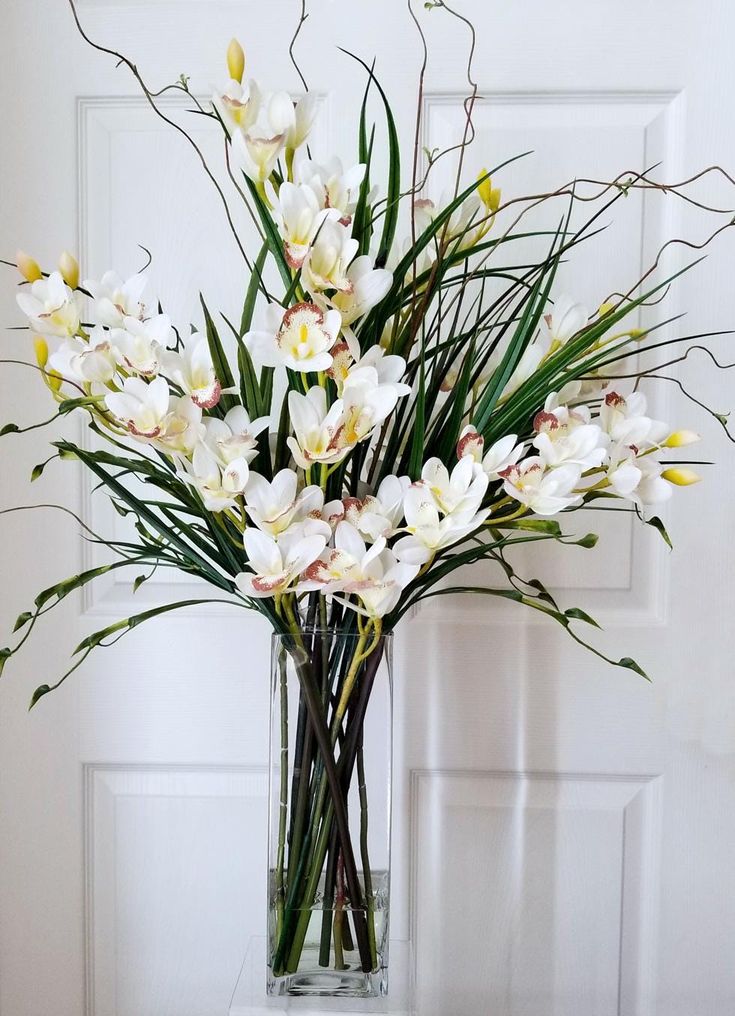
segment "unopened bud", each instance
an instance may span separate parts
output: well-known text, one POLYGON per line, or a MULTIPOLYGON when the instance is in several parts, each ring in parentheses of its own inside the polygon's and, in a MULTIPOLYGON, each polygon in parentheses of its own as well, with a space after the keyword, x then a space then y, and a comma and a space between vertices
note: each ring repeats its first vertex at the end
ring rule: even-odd
POLYGON ((77 261, 69 251, 64 250, 59 258, 58 267, 64 281, 71 289, 76 289, 79 284, 79 265, 77 261))
POLYGON ((48 345, 44 338, 40 336, 34 336, 34 346, 37 363, 42 370, 45 368, 48 358, 48 345))
POLYGON ((24 252, 19 250, 16 255, 16 264, 21 275, 30 283, 34 282, 42 278, 42 272, 40 267, 36 261, 24 252))
POLYGON ((233 38, 230 42, 227 51, 227 65, 230 78, 240 83, 242 82, 245 66, 245 55, 242 47, 238 41, 233 38))
POLYGON ((54 371, 51 371, 46 374, 47 381, 50 389, 54 392, 58 392, 60 389, 63 382, 63 377, 54 371))
POLYGON ((678 467, 666 469, 662 473, 662 477, 669 482, 677 486, 686 486, 694 484, 700 481, 701 477, 691 469, 678 467))
POLYGON ((672 432, 663 444, 664 447, 673 448, 684 447, 695 443, 701 440, 701 436, 690 430, 685 429, 672 432))
POLYGON ((615 309, 615 304, 611 302, 603 302, 598 309, 598 317, 600 318, 604 317, 610 313, 615 309))
POLYGON ((483 169, 478 176, 479 183, 477 188, 480 199, 487 209, 492 213, 496 212, 500 204, 501 194, 500 188, 493 188, 490 176, 487 175, 487 170, 483 169))

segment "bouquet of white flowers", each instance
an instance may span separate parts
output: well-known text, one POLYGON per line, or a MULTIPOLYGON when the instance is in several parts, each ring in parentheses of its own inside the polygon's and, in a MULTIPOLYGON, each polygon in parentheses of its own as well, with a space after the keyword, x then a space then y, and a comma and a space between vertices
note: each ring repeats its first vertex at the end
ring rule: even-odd
MULTIPOLYGON (((637 310, 665 296, 673 280, 648 274, 624 294, 604 298, 595 313, 554 289, 558 266, 596 231, 600 212, 572 226, 581 198, 575 183, 544 196, 503 198, 496 184, 508 162, 461 184, 468 136, 460 144, 456 187, 436 204, 424 196, 441 153, 429 153, 423 178, 416 157, 410 182, 400 175, 400 144, 390 105, 371 68, 358 121, 358 149, 354 166, 308 150, 318 104, 308 91, 299 100, 244 79, 244 53, 234 40, 227 53, 229 79, 206 107, 190 93, 186 78, 171 86, 222 127, 233 196, 247 205, 261 237, 253 256, 235 235, 247 268, 241 318, 232 322, 213 312, 202 297, 202 330, 181 331, 148 293, 145 270, 124 282, 114 271, 82 282, 76 260, 67 253, 50 273, 25 254, 15 260, 25 281, 17 298, 35 342, 36 366, 61 416, 78 409, 96 436, 92 445, 57 440, 56 456, 80 461, 135 527, 135 540, 104 539, 118 559, 50 587, 18 618, 19 644, 0 652, 0 666, 23 644, 39 618, 68 594, 113 568, 167 567, 199 577, 217 589, 217 596, 264 615, 285 643, 301 686, 297 751, 281 774, 281 808, 272 886, 272 972, 276 979, 297 969, 315 893, 349 898, 361 971, 380 969, 367 857, 358 873, 345 806, 355 766, 359 769, 365 705, 385 641, 401 617, 427 597, 459 593, 503 597, 545 613, 581 641, 572 624, 595 623, 581 608, 562 608, 542 583, 520 580, 506 555, 516 544, 549 541, 592 548, 595 536, 566 536, 555 516, 618 501, 669 538, 648 509, 699 478, 686 463, 667 460, 667 452, 697 440, 697 435, 652 418, 637 382, 661 366, 643 367, 638 352, 703 341, 697 334, 658 339, 659 325, 642 327, 637 310), (368 96, 378 95, 386 117, 389 171, 382 193, 374 182, 375 127, 368 124, 368 96), (457 569, 482 562, 496 566, 499 583, 487 586, 445 581, 457 569), (559 226, 550 232, 525 226, 535 207, 546 201, 560 204, 559 226), (540 250, 533 262, 515 266, 511 252, 520 239, 540 250)), ((32 704, 61 683, 86 656, 142 622, 191 603, 185 600, 146 610, 84 638, 69 673, 36 689, 32 704)), ((689 182, 663 186, 644 173, 625 175, 598 188, 608 210, 637 187, 683 196, 689 182)), ((321 962, 341 964, 352 943, 349 922, 323 932, 321 962)), ((114 53, 134 73, 155 111, 167 117, 129 59, 114 53)), ((232 226, 226 191, 205 164, 232 226)), ((610 662, 643 673, 632 659, 610 662)))

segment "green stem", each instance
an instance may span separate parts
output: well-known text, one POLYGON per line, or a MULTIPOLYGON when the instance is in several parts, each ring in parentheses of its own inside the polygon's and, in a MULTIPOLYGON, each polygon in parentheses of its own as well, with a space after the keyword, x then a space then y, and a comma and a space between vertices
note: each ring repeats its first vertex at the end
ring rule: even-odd
POLYGON ((377 965, 377 951, 375 925, 375 914, 374 893, 368 849, 368 806, 364 760, 363 731, 361 727, 359 734, 357 757, 358 788, 360 805, 360 846, 367 915, 368 936, 374 969, 377 965))
POLYGON ((276 935, 280 936, 283 924, 284 890, 284 867, 288 796, 288 704, 286 656, 282 653, 279 658, 280 712, 280 790, 278 842, 275 879, 276 905, 277 918, 276 923, 276 935))

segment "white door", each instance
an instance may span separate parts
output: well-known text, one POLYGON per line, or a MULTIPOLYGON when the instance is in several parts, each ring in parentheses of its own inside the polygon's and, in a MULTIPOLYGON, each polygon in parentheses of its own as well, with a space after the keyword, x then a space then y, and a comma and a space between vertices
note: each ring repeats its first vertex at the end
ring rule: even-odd
MULTIPOLYGON (((635 656, 655 678, 652 685, 583 653, 560 629, 482 600, 436 600, 404 625, 397 644, 393 936, 411 942, 419 1016, 728 1016, 735 1008, 735 713, 732 673, 732 449, 717 424, 683 401, 673 385, 655 394, 657 410, 704 433, 704 456, 721 462, 704 484, 677 497, 665 517, 676 548, 671 555, 653 531, 606 523, 599 548, 519 562, 605 625, 597 644, 610 654, 635 656)), ((211 1016, 225 1013, 245 950, 263 928, 269 644, 265 626, 226 608, 193 609, 134 630, 118 647, 101 652, 28 715, 30 691, 66 669, 69 652, 85 633, 189 588, 152 580, 133 596, 130 586, 113 581, 62 602, 5 672, 0 685, 0 1012, 8 1016, 211 1016)), ((150 112, 124 67, 83 45, 62 0, 5 5, 0 62, 3 257, 20 245, 50 266, 65 245, 79 251, 85 275, 138 268, 143 244, 153 252, 153 289, 181 325, 195 315, 199 287, 214 307, 235 308, 245 283, 218 205, 185 142, 150 112)), ((725 0, 621 0, 496 3, 462 0, 479 33, 472 71, 479 90, 468 173, 529 148, 536 152, 498 177, 506 196, 551 189, 577 176, 601 179, 661 162, 660 179, 679 180, 712 163, 735 167, 733 130, 735 6, 725 0)), ((223 53, 232 34, 244 43, 251 73, 271 86, 300 87, 286 52, 300 3, 79 0, 79 15, 92 38, 131 56, 153 88, 192 73, 191 89, 202 96, 223 76, 223 53)), ((390 0, 315 0, 295 50, 311 87, 324 95, 318 152, 353 157, 362 72, 334 47, 342 44, 371 61, 391 96, 409 163, 420 47, 406 8, 390 0)), ((665 239, 685 233, 700 243, 711 221, 689 206, 630 196, 610 237, 565 267, 564 285, 591 305, 635 279, 665 239)), ((1 628, 7 633, 38 590, 98 559, 71 517, 45 509, 0 519, 1 628)), ((469 29, 445 10, 414 4, 430 46, 421 145, 445 148, 461 129, 469 29)), ((61 502, 102 531, 117 524, 72 465, 53 462, 31 489, 29 469, 49 455, 45 431, 0 441, 2 506, 61 502)), ((731 238, 724 236, 705 265, 682 281, 676 299, 699 331, 727 326, 734 318, 731 238)), ((2 419, 28 424, 51 413, 31 371, 2 366, 2 419)), ((723 413, 732 407, 727 375, 706 371, 704 358, 692 357, 685 374, 699 396, 723 413)), ((723 178, 711 175, 696 192, 705 203, 733 203, 723 178)), ((0 288, 2 324, 18 324, 10 268, 0 288)), ((213 162, 221 157, 217 135, 198 123, 196 138, 213 162)), ((25 358, 26 333, 7 331, 3 357, 25 358)), ((451 168, 435 169, 436 195, 451 168)))

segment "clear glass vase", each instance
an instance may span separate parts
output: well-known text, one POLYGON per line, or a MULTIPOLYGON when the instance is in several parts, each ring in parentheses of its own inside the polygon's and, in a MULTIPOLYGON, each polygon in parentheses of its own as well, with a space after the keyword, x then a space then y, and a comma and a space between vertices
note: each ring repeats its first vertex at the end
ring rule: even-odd
POLYGON ((353 615, 352 623, 338 630, 306 628, 295 635, 273 635, 269 800, 268 973, 268 995, 340 995, 368 997, 387 994, 390 852, 392 735, 392 634, 377 634, 353 615))

